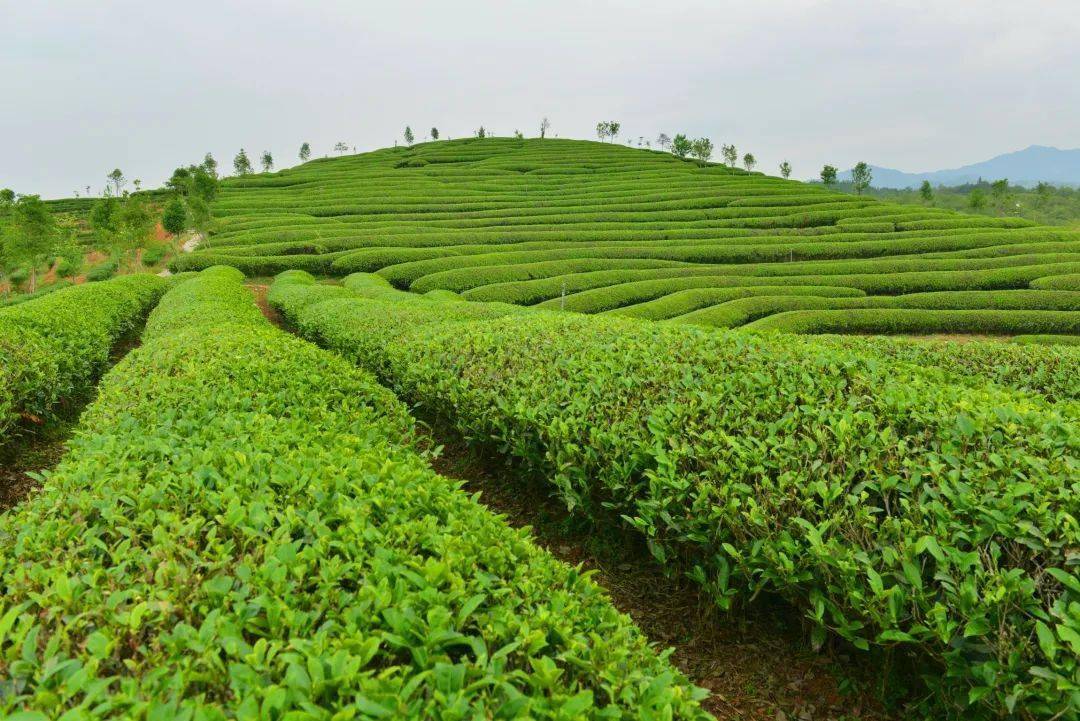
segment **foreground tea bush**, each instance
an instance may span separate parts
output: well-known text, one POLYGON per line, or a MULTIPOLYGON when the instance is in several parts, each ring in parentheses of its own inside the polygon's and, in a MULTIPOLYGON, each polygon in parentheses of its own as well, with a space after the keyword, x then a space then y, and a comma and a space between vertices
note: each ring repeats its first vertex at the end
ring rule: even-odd
POLYGON ((309 305, 294 302, 280 305, 299 330, 379 373, 406 398, 451 421, 469 439, 498 447, 551 479, 569 506, 599 518, 613 513, 644 535, 658 561, 692 576, 722 608, 762 592, 778 592, 804 610, 819 643, 831 632, 862 648, 900 646, 917 650, 925 658, 927 683, 936 691, 930 713, 978 717, 1065 718, 1080 710, 1080 588, 1074 552, 1080 542, 1080 434, 1074 408, 996 387, 955 384, 953 376, 815 341, 699 330, 632 321, 537 312, 477 321, 463 318, 454 303, 334 299, 309 305))
POLYGON ((61 401, 87 391, 107 365, 111 350, 118 340, 139 326, 169 284, 165 279, 150 275, 131 275, 104 282, 69 287, 0 309, 0 444, 7 442, 12 428, 22 414, 43 418, 61 401))
POLYGON ((148 324, 145 343, 107 374, 68 455, 32 500, 0 520, 0 716, 20 718, 260 719, 511 718, 705 719, 696 700, 701 697, 609 602, 584 573, 556 561, 460 490, 457 484, 434 474, 409 446, 412 424, 403 405, 356 366, 273 328, 263 320, 232 269, 211 269, 168 294, 148 324))

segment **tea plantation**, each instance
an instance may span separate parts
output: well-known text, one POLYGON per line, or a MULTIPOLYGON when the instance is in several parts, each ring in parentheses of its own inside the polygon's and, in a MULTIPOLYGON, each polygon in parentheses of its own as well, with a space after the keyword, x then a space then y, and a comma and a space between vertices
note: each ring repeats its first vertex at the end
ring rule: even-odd
POLYGON ((424 144, 307 163, 289 171, 227 179, 214 206, 215 231, 196 251, 177 257, 172 278, 138 275, 71 287, 0 309, 0 445, 18 449, 56 411, 88 403, 60 461, 0 517, 0 717, 21 721, 105 719, 332 721, 391 719, 707 720, 713 710, 740 717, 666 646, 693 644, 677 620, 671 634, 647 636, 593 573, 564 562, 489 506, 485 494, 436 470, 449 437, 493 466, 508 493, 539 493, 565 513, 555 532, 583 526, 599 542, 639 549, 636 561, 693 595, 705 623, 759 611, 764 598, 775 623, 792 621, 804 649, 901 680, 887 718, 1055 721, 1080 714, 1080 233, 848 196, 794 182, 610 144, 492 138, 424 144), (1012 336, 1014 341, 905 338, 935 334, 1012 336))
POLYGON ((228 180, 214 206, 219 231, 198 252, 175 261, 175 269, 197 269, 224 263, 258 276, 296 268, 325 276, 374 271, 402 290, 451 290, 470 300, 505 302, 590 313, 606 312, 650 319, 722 327, 750 326, 810 333, 1080 335, 1080 232, 1039 226, 1021 219, 964 215, 942 209, 888 203, 720 165, 680 159, 668 153, 586 141, 488 138, 422 144, 311 162, 287 171, 228 180))

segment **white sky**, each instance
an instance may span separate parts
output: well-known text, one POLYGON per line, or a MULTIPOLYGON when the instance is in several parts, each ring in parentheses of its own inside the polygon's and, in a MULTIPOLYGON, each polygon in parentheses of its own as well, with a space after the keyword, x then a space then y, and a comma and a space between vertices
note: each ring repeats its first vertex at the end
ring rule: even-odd
POLYGON ((273 151, 279 167, 294 163, 299 143, 310 140, 315 156, 326 154, 338 139, 365 150, 392 144, 408 123, 421 138, 433 124, 452 137, 468 135, 481 124, 503 136, 518 128, 531 136, 545 114, 560 137, 592 137, 598 119, 621 120, 624 136, 686 133, 754 152, 766 173, 787 157, 799 178, 813 176, 826 161, 846 169, 859 160, 915 172, 953 167, 1033 144, 1080 147, 1080 0, 794 0, 603 2, 585 0, 534 2, 420 2, 150 1, 46 2, 0 0, 0 187, 57 198, 89 185, 99 193, 108 171, 117 166, 149 187, 159 185, 175 166, 197 161, 210 150, 225 168, 241 146, 255 159, 264 148, 273 151))

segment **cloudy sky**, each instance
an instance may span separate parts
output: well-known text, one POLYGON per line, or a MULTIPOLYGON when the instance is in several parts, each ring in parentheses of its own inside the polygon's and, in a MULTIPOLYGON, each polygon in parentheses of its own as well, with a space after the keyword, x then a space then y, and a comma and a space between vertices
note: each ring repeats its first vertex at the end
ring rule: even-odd
POLYGON ((149 186, 159 185, 176 165, 197 161, 209 150, 226 166, 239 148, 272 151, 280 166, 294 163, 299 144, 307 139, 319 156, 341 140, 362 150, 391 145, 408 123, 422 136, 433 125, 452 137, 468 135, 481 123, 498 134, 533 133, 545 114, 560 137, 590 137, 598 119, 621 120, 624 136, 655 138, 658 132, 700 134, 756 154, 766 172, 789 158, 798 177, 813 176, 826 161, 846 168, 859 160, 915 172, 952 167, 1035 144, 1080 148, 1080 8, 1077 0, 932 0, 796 0, 595 2, 587 0, 469 2, 261 1, 115 2, 0 1, 0 186, 56 198, 89 186, 98 193, 113 166, 149 186))

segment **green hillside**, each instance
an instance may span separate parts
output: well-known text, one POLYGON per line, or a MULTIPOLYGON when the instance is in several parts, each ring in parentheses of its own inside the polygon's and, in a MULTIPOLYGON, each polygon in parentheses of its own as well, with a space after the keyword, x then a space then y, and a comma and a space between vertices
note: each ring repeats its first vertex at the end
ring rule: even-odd
POLYGON ((213 208, 218 230, 199 251, 174 263, 175 269, 198 269, 223 262, 258 276, 295 268, 329 276, 374 271, 399 288, 416 291, 449 290, 471 300, 498 301, 591 313, 608 312, 651 319, 726 327, 746 325, 804 332, 1079 334, 1080 325, 1080 232, 1034 225, 1022 219, 969 216, 942 209, 889 203, 715 164, 706 166, 665 153, 587 141, 492 138, 437 142, 314 161, 290 170, 227 180, 213 208))

